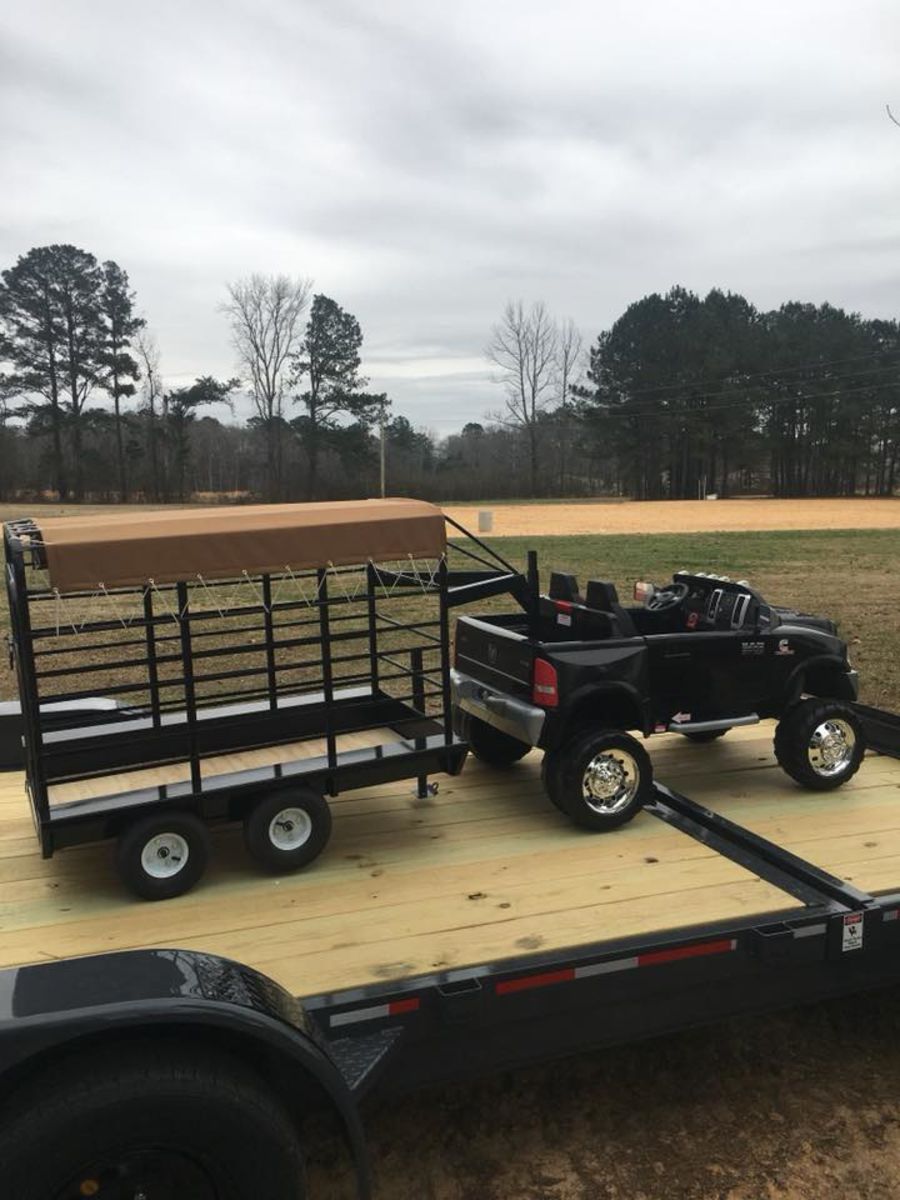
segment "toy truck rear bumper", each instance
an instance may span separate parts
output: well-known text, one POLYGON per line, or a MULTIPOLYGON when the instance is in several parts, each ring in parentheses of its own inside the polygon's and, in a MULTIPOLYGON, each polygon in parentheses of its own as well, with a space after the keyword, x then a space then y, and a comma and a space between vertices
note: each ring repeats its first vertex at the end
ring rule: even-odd
POLYGON ((450 675, 453 708, 468 713, 518 740, 534 746, 539 744, 546 717, 544 709, 503 693, 453 668, 450 675))

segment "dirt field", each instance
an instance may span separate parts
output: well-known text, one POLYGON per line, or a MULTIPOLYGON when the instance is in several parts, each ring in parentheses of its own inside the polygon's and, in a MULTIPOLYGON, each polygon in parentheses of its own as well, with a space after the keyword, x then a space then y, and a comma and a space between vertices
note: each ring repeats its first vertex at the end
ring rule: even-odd
POLYGON ((756 499, 728 501, 658 501, 607 503, 493 504, 489 502, 476 506, 446 506, 445 511, 465 527, 477 532, 479 510, 493 513, 493 534, 499 536, 572 534, 663 533, 733 531, 813 530, 859 528, 900 528, 900 499, 855 499, 806 499, 790 500, 756 499))
MULTIPOLYGON (((446 505, 445 512, 465 527, 477 532, 479 511, 491 511, 495 537, 577 534, 604 534, 847 529, 900 528, 900 498, 855 498, 851 499, 806 499, 790 500, 754 499, 723 501, 651 501, 643 502, 613 501, 496 503, 486 501, 477 505, 446 505)), ((133 506, 0 504, 0 521, 25 516, 126 511, 133 506)), ((150 505, 145 508, 161 508, 166 506, 150 505)))

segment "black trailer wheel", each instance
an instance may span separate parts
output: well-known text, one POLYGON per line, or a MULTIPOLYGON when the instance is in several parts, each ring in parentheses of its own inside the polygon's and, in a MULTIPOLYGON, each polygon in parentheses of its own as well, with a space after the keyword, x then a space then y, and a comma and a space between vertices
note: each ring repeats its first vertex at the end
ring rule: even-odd
POLYGON ((469 713, 460 712, 456 723, 460 736, 467 742, 473 754, 481 761, 493 766, 500 767, 508 766, 518 761, 528 754, 532 746, 497 729, 469 713))
POLYGON ((313 861, 324 849, 331 835, 332 819, 330 807, 323 796, 309 788, 297 787, 274 792, 261 799, 245 817, 244 834, 246 847, 251 856, 267 871, 277 874, 291 872, 313 861))
POLYGON ((196 884, 205 871, 209 856, 209 835, 206 827, 198 817, 189 812, 170 812, 144 817, 134 822, 120 835, 117 852, 118 870, 125 884, 139 897, 150 900, 163 900, 183 894, 196 884))
POLYGON ((614 730, 593 730, 577 734, 555 751, 545 775, 545 785, 554 804, 578 826, 601 832, 613 829, 631 820, 652 796, 652 765, 648 754, 636 739, 628 734, 614 730))
POLYGON ((719 729, 692 731, 684 731, 683 736, 694 743, 703 744, 711 742, 720 738, 730 731, 728 727, 719 729))
POLYGON ((774 742, 776 758, 784 771, 802 786, 816 790, 829 790, 839 787, 857 772, 865 752, 865 740, 861 722, 851 707, 843 702, 808 698, 790 707, 781 718, 776 728, 774 742))
POLYGON ((88 1196, 101 1200, 163 1197, 167 1200, 244 1200, 247 1196, 275 1200, 302 1200, 306 1194, 302 1153, 293 1124, 277 1098, 240 1061, 184 1043, 151 1043, 117 1049, 116 1053, 79 1056, 39 1076, 14 1097, 0 1124, 0 1160, 3 1164, 3 1194, 21 1200, 73 1200, 88 1196))

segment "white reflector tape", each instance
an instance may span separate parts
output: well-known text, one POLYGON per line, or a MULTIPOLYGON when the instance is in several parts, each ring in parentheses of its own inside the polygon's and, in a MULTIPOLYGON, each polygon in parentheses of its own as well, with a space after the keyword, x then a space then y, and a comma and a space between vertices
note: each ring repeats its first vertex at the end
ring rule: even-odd
POLYGON ((796 928, 793 931, 794 938, 801 938, 824 935, 827 930, 827 924, 823 923, 796 928))
POLYGON ((575 968, 574 974, 576 978, 583 978, 627 970, 638 967, 639 963, 638 956, 593 964, 575 968))
POLYGON ((420 1002, 417 997, 386 1003, 330 1015, 329 1021, 332 1027, 343 1026, 360 1022, 399 1015, 419 1010, 420 1002))

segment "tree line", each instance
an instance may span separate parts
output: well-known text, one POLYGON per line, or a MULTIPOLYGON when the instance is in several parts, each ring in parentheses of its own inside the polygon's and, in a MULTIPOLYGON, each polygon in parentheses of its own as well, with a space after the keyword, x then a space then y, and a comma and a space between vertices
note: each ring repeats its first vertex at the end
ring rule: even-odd
POLYGON ((194 496, 283 500, 375 494, 386 458, 389 492, 457 500, 530 496, 606 494, 650 498, 769 493, 781 496, 893 494, 897 473, 900 331, 894 321, 869 320, 826 304, 787 303, 766 313, 739 295, 714 289, 702 298, 681 287, 636 301, 585 352, 580 331, 572 319, 556 320, 543 303, 510 302, 489 334, 484 351, 503 404, 450 437, 437 438, 394 412, 387 394, 372 392, 362 372, 363 333, 357 319, 306 279, 257 275, 230 284, 220 310, 229 330, 239 373, 228 380, 203 375, 187 386, 167 387, 158 349, 123 268, 71 245, 33 248, 0 276, 0 498, 182 501, 194 496), (220 419, 239 394, 249 398, 252 414, 246 421, 220 419))

